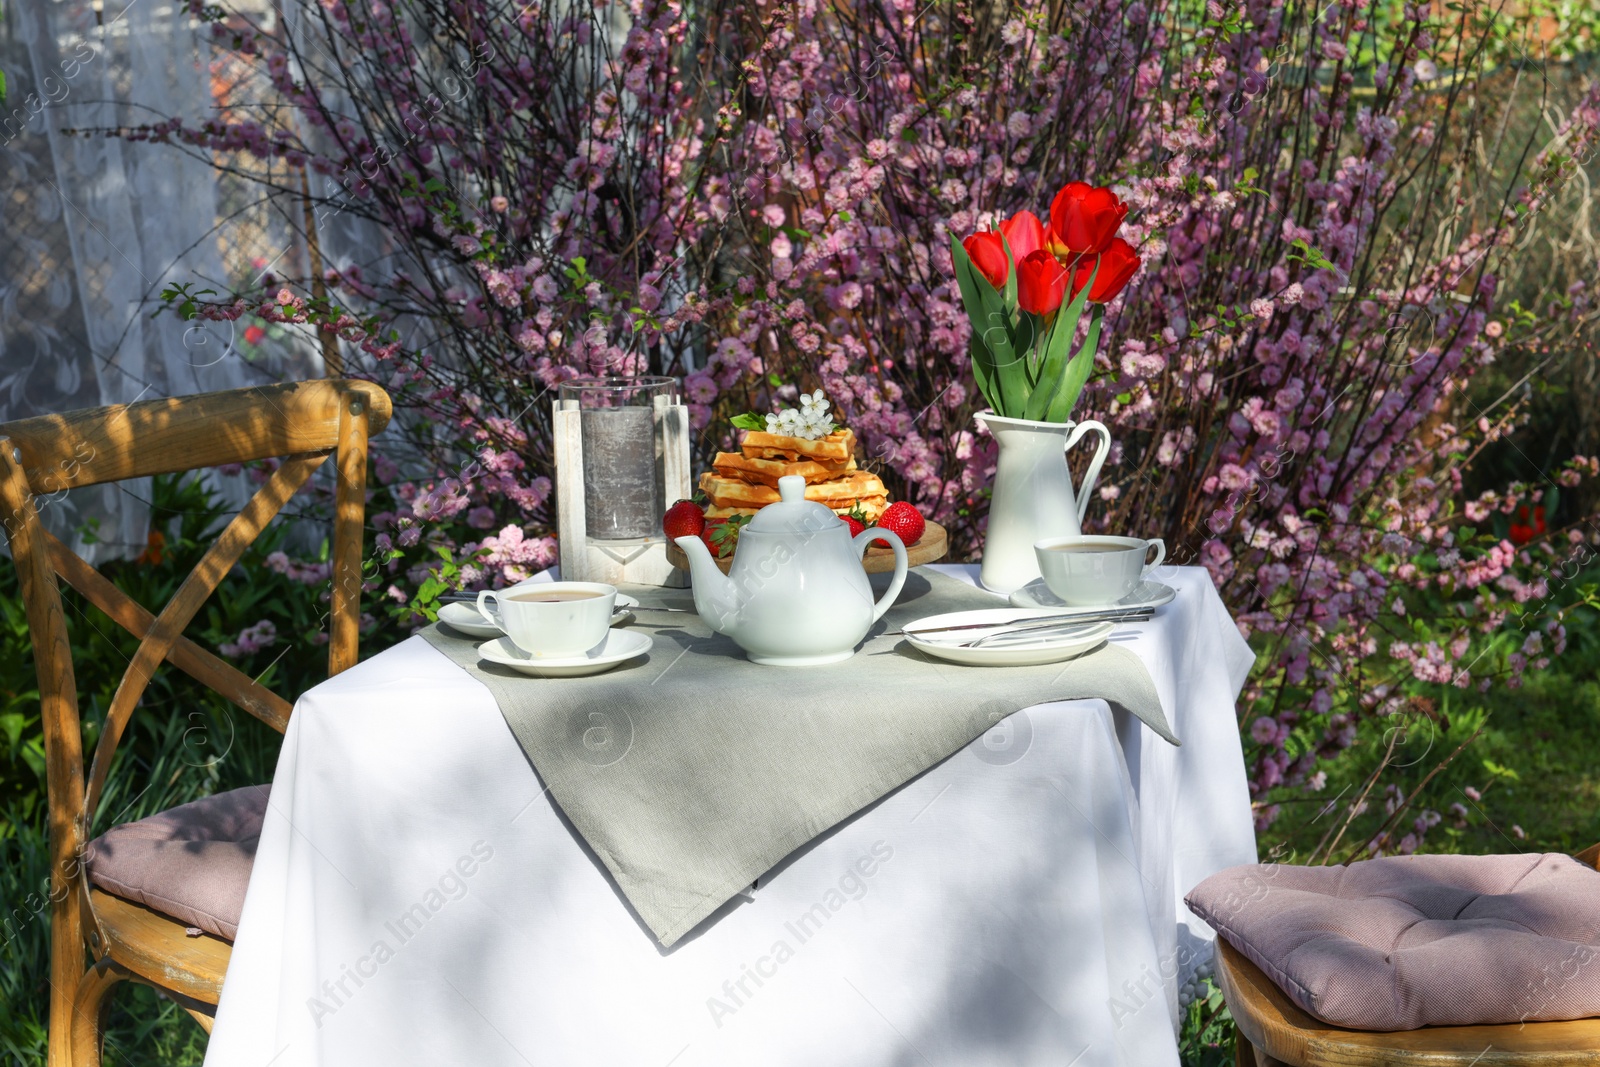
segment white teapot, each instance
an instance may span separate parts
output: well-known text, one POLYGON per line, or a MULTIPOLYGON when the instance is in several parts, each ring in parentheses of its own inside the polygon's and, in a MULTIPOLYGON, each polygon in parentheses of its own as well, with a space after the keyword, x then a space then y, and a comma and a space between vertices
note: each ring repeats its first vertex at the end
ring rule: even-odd
POLYGON ((724 575, 700 537, 684 536, 675 540, 689 560, 696 609, 703 620, 744 648, 751 661, 767 665, 810 666, 849 659, 874 622, 893 604, 906 579, 907 557, 902 541, 891 532, 873 528, 851 538, 847 527, 831 509, 805 499, 805 478, 793 474, 777 480, 781 502, 762 508, 740 532, 729 574, 724 575), (861 560, 868 545, 879 538, 889 543, 895 555, 895 573, 887 592, 876 603, 861 560))

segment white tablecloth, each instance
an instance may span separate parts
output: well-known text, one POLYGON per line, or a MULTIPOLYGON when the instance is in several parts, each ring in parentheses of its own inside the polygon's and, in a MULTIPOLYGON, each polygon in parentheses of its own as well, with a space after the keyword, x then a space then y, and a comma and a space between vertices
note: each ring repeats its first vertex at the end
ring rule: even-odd
MULTIPOLYGON (((1118 638, 1144 658, 1183 746, 1175 749, 1099 701, 1053 703, 1021 711, 938 766, 797 853, 700 931, 665 952, 654 943, 545 793, 487 691, 420 639, 409 640, 316 687, 299 700, 285 739, 207 1061, 210 1066, 528 1064, 544 1067, 803 1067, 1176 1065, 1176 987, 1209 953, 1208 930, 1181 905, 1182 894, 1216 869, 1256 859, 1234 700, 1252 660, 1203 569, 1169 567, 1159 576, 1180 591, 1155 622, 1118 638)), ((839 696, 870 714, 870 693, 839 696)), ((970 580, 973 568, 940 568, 970 580)))

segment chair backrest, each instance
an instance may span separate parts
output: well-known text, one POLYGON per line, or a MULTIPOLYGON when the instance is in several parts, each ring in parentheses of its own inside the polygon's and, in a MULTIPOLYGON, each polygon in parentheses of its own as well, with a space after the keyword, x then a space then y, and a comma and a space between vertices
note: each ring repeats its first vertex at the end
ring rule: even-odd
POLYGON ((350 380, 321 380, 141 402, 0 423, 0 511, 19 578, 39 681, 51 834, 52 889, 70 890, 117 745, 155 669, 165 660, 280 732, 287 726, 291 704, 181 634, 232 566, 289 499, 331 455, 337 472, 331 562, 330 675, 357 662, 368 436, 385 428, 392 412, 388 394, 372 383, 350 380), (35 497, 64 489, 270 458, 282 462, 230 523, 156 615, 130 599, 40 523, 35 497), (78 700, 58 576, 140 641, 111 702, 86 775, 83 760, 78 700))

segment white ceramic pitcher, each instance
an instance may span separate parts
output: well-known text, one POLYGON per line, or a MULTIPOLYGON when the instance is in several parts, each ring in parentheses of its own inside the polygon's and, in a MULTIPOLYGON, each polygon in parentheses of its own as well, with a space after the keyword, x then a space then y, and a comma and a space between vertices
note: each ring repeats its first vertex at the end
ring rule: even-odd
POLYGON ((1099 421, 1056 423, 1002 417, 985 410, 974 417, 996 440, 999 448, 980 574, 981 585, 995 592, 1010 593, 1040 576, 1033 544, 1049 537, 1079 536, 1086 509, 1112 442, 1108 428, 1099 421), (1081 485, 1075 492, 1064 454, 1089 433, 1099 434, 1100 440, 1081 485))

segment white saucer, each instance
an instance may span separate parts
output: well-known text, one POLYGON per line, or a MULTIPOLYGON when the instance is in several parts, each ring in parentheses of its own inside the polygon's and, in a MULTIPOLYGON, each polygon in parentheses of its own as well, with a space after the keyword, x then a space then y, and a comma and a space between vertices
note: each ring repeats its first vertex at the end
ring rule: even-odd
POLYGON ((1114 628, 1114 622, 1086 623, 1072 630, 1056 630, 1046 635, 1024 635, 997 638, 989 643, 975 648, 955 647, 984 636, 985 630, 960 630, 922 636, 909 632, 922 628, 992 623, 996 629, 1036 617, 1038 611, 1013 608, 996 608, 949 613, 918 619, 902 628, 908 643, 926 654, 957 663, 982 666, 1017 666, 1053 663, 1072 658, 1101 645, 1114 628))
POLYGON ((636 630, 612 630, 600 647, 584 655, 535 659, 504 637, 479 645, 478 652, 484 660, 511 668, 525 674, 546 677, 574 677, 601 673, 649 651, 653 643, 650 636, 636 630))
POLYGON ((1077 606, 1068 605, 1048 588, 1043 578, 1038 578, 1011 594, 1009 600, 1013 606, 1021 608, 1050 608, 1062 614, 1087 613, 1102 611, 1112 607, 1123 608, 1159 607, 1173 600, 1178 593, 1175 589, 1164 584, 1147 580, 1143 582, 1129 595, 1111 605, 1077 606))
MULTIPOLYGON (((438 618, 455 630, 467 636, 483 639, 498 637, 504 632, 500 628, 484 620, 473 603, 456 601, 444 605, 439 609, 438 618)), ((629 609, 640 605, 636 598, 619 593, 616 598, 612 626, 629 621, 634 617, 629 609)))

